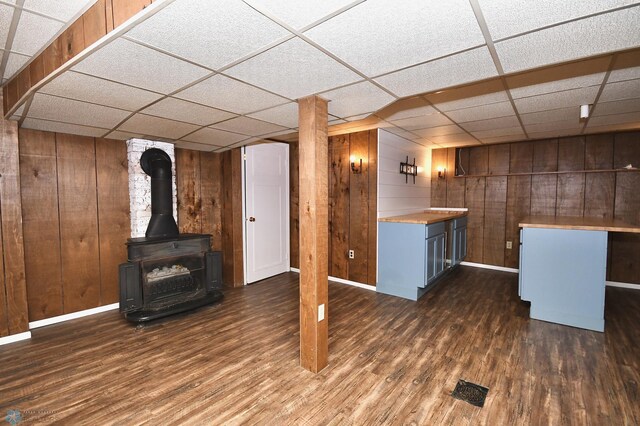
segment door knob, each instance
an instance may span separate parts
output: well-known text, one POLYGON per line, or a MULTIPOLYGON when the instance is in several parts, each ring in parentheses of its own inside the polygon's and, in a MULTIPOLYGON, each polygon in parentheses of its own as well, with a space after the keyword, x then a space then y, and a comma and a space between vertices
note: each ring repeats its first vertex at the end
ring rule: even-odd
POLYGON ((255 220, 255 217, 250 217, 249 220, 251 222, 255 222, 256 218, 255 220))

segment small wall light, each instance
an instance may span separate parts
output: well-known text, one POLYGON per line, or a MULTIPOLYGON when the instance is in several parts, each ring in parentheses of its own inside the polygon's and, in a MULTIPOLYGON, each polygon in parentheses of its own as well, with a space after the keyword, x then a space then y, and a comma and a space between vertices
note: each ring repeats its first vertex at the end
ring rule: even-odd
POLYGON ((438 166, 437 168, 438 176, 439 179, 445 179, 446 177, 446 168, 442 166, 438 166))
POLYGON ((351 169, 354 174, 358 174, 362 173, 362 158, 359 159, 359 167, 356 167, 355 162, 355 156, 351 155, 353 156, 350 156, 351 169))
POLYGON ((401 162, 400 165, 400 173, 405 175, 405 183, 408 183, 408 176, 411 175, 413 176, 413 182, 415 185, 415 178, 417 175, 417 169, 418 169, 415 163, 415 158, 413 159, 413 163, 408 163, 408 155, 405 162, 401 162))

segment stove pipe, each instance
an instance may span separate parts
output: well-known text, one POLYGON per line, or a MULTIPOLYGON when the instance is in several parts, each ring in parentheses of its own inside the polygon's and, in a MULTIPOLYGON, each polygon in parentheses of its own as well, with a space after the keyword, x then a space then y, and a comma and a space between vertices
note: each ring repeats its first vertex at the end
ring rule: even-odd
POLYGON ((162 150, 155 148, 145 150, 141 157, 140 163, 144 172, 151 177, 151 209, 152 215, 149 224, 145 233, 146 237, 176 237, 180 234, 173 215, 172 190, 172 172, 171 170, 172 162, 168 154, 162 150))

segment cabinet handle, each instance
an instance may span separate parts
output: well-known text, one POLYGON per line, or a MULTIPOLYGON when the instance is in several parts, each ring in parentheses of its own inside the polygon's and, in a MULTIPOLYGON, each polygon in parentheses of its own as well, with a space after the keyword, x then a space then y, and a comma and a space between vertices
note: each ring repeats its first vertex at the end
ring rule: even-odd
POLYGON ((249 221, 251 222, 255 222, 256 221, 255 217, 249 217, 249 221))

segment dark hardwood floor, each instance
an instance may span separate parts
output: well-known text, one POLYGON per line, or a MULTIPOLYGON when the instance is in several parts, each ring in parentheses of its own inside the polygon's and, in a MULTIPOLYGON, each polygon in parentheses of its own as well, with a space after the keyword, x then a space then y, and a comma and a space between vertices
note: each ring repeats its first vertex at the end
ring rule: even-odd
POLYGON ((329 285, 330 365, 316 376, 299 367, 298 274, 288 273, 245 288, 228 289, 223 304, 141 328, 128 324, 114 311, 35 330, 31 340, 0 347, 0 417, 9 410, 20 409, 24 423, 97 424, 411 424, 483 424, 504 425, 537 424, 640 424, 640 291, 607 288, 606 333, 602 334, 528 319, 528 307, 517 298, 517 275, 460 266, 418 303, 336 283, 329 285), (459 377, 490 388, 484 408, 478 408, 449 396, 459 377))

